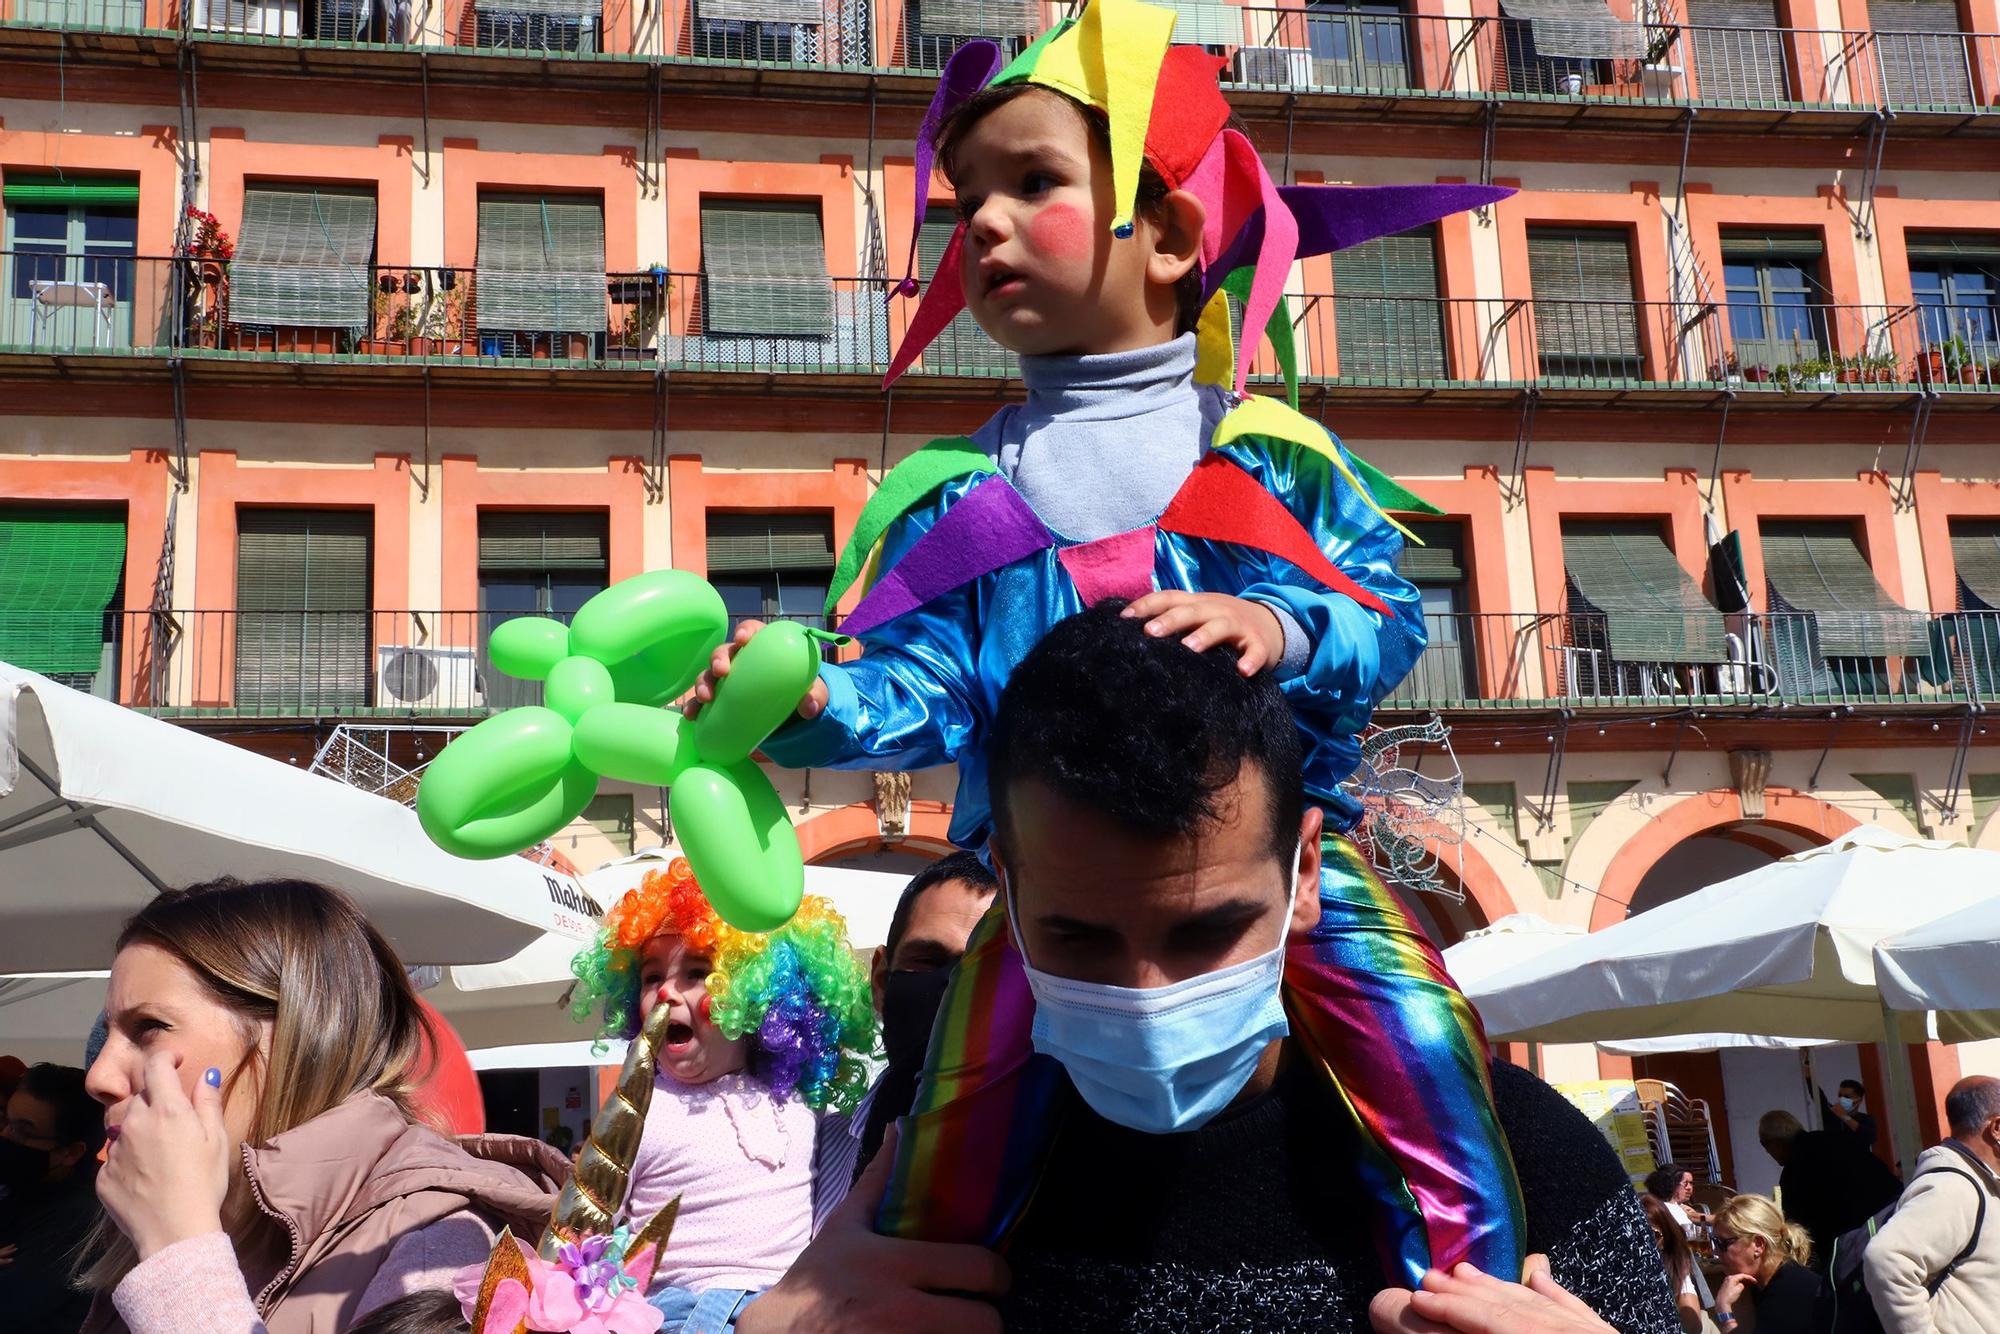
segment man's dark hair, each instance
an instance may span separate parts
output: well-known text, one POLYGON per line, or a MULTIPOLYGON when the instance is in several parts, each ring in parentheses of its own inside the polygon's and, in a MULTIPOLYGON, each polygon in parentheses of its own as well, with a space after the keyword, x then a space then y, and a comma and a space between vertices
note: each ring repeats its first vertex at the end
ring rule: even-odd
POLYGON ((458 1334, 469 1331, 469 1324, 454 1293, 448 1289, 422 1291, 404 1296, 371 1312, 349 1330, 349 1334, 458 1334))
POLYGON ((1851 1089, 1856 1099, 1866 1099, 1866 1093, 1864 1085, 1857 1079, 1842 1079, 1838 1086, 1838 1091, 1844 1093, 1851 1089))
POLYGON ((40 1063, 28 1068, 17 1089, 51 1106, 55 1112, 54 1131, 60 1147, 81 1142, 93 1156, 105 1141, 104 1108, 85 1088, 85 1070, 50 1063, 40 1063))
POLYGON ((1970 1076, 1960 1080, 1950 1091, 1945 1100, 1946 1119, 1951 1133, 1955 1136, 1975 1135, 1989 1121, 2000 1114, 2000 1079, 1986 1076, 1970 1076))
POLYGON ((1012 786, 1028 779, 1138 835, 1158 837, 1186 835, 1219 818, 1218 799, 1250 764, 1265 777, 1270 851, 1284 864, 1294 856, 1304 802, 1301 743, 1291 711, 1271 673, 1244 678, 1227 646, 1193 653, 1175 637, 1147 635, 1142 619, 1121 617, 1124 601, 1112 598, 1057 624, 1015 670, 1000 699, 990 752, 989 787, 997 838, 1007 851, 1012 786))
POLYGON ((957 851, 925 867, 903 889, 891 919, 885 943, 885 956, 893 963, 895 954, 906 932, 915 901, 924 893, 935 886, 951 882, 966 882, 984 895, 997 892, 997 878, 974 852, 957 851))

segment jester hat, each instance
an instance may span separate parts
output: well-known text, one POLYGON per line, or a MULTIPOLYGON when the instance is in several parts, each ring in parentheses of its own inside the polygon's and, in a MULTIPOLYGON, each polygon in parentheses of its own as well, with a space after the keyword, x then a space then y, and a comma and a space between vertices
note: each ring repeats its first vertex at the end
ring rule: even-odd
MULTIPOLYGON (((1131 236, 1142 161, 1150 162, 1169 189, 1185 189, 1200 199, 1207 213, 1198 261, 1203 278, 1197 378, 1226 383, 1242 396, 1258 338, 1269 332, 1295 403, 1296 375, 1289 320, 1281 316, 1283 286, 1292 263, 1497 202, 1512 191, 1482 185, 1276 186, 1247 138, 1226 124, 1231 112, 1217 81, 1224 61, 1196 46, 1170 46, 1175 11, 1138 0, 1091 0, 1079 18, 1064 19, 1003 67, 1002 51, 992 40, 967 41, 952 54, 919 131, 915 155, 916 219, 926 213, 938 131, 955 110, 984 88, 1026 83, 1054 90, 1107 116, 1116 211, 1111 230, 1121 239, 1131 236), (1232 343, 1226 305, 1217 297, 1227 289, 1243 306, 1242 334, 1232 343)), ((961 220, 950 239, 884 380, 885 388, 902 374, 965 306, 959 269, 966 225, 961 220)), ((917 295, 915 235, 905 275, 893 295, 917 295)))

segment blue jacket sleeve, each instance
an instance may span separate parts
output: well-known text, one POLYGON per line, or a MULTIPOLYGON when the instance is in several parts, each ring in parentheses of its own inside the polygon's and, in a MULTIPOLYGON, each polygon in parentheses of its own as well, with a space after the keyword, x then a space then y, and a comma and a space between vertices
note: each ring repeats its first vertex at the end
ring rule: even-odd
MULTIPOLYGON (((981 619, 978 607, 980 580, 895 618, 862 637, 863 655, 856 661, 824 664, 820 673, 828 691, 828 705, 817 720, 794 719, 769 737, 760 749, 781 766, 915 771, 956 762, 963 748, 984 733, 985 702, 977 674, 981 619)), ((949 482, 933 500, 895 520, 884 536, 881 567, 890 569, 981 476, 949 482)))

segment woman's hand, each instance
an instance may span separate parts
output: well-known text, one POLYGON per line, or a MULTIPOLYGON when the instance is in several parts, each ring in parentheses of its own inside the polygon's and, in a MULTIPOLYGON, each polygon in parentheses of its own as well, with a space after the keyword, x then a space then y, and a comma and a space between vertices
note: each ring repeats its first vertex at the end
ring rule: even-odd
POLYGON ((1371 1327, 1378 1334, 1615 1334, 1614 1329, 1551 1278, 1545 1256, 1529 1256, 1521 1284, 1503 1282, 1463 1263, 1448 1274, 1435 1270, 1427 1272, 1418 1291, 1390 1289, 1377 1294, 1370 1306, 1371 1327))
POLYGON ((107 1212, 135 1246, 141 1261, 177 1242, 221 1230, 221 1212, 229 1181, 230 1139, 224 1124, 219 1071, 210 1067, 196 1087, 192 1102, 181 1087, 176 1054, 158 1051, 145 1062, 142 1087, 131 1102, 97 1178, 97 1191, 107 1212))
POLYGON ((1131 602, 1121 613, 1126 618, 1148 618, 1145 631, 1154 636, 1180 635, 1186 648, 1199 652, 1225 643, 1237 649, 1239 671, 1248 678, 1275 665, 1284 654, 1284 629, 1276 613, 1265 604, 1226 594, 1164 590, 1147 594, 1131 602))
MULTIPOLYGON (((740 623, 729 641, 718 647, 712 656, 709 668, 698 677, 691 697, 682 706, 683 715, 690 720, 697 716, 701 708, 714 699, 717 684, 730 673, 733 656, 765 625, 761 620, 749 619, 740 623)), ((808 691, 798 704, 797 716, 808 720, 818 717, 827 704, 828 691, 824 681, 816 678, 808 691)))
POLYGON ((1715 1307, 1718 1314, 1730 1313, 1748 1288, 1755 1286, 1754 1279, 1748 1275, 1737 1273, 1731 1273, 1725 1276, 1715 1293, 1715 1307))

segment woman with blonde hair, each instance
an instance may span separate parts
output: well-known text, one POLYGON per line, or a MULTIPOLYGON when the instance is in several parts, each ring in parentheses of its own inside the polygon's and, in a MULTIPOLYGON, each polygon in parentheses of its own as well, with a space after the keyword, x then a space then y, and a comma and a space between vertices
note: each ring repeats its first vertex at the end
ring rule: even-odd
POLYGON ((1713 1216, 1712 1233, 1725 1276, 1716 1291, 1715 1321, 1726 1334, 1737 1324, 1735 1308, 1752 1289, 1758 1334, 1818 1334, 1831 1326, 1832 1294, 1824 1278, 1807 1267, 1811 1257, 1811 1240, 1804 1227, 1786 1220, 1774 1202, 1762 1196, 1738 1194, 1719 1206, 1713 1216))
POLYGON ((550 1147, 514 1136, 480 1136, 454 1142, 417 1119, 410 1094, 422 1077, 427 1024, 403 966, 387 942, 343 894, 310 882, 218 880, 161 894, 127 922, 118 940, 106 1000, 109 1038, 88 1072, 87 1087, 107 1107, 108 1155, 97 1186, 107 1217, 86 1249, 81 1284, 97 1293, 86 1334, 335 1334, 374 1308, 414 1291, 448 1287, 455 1269, 483 1261, 501 1224, 535 1235, 547 1217, 568 1166, 550 1147))

